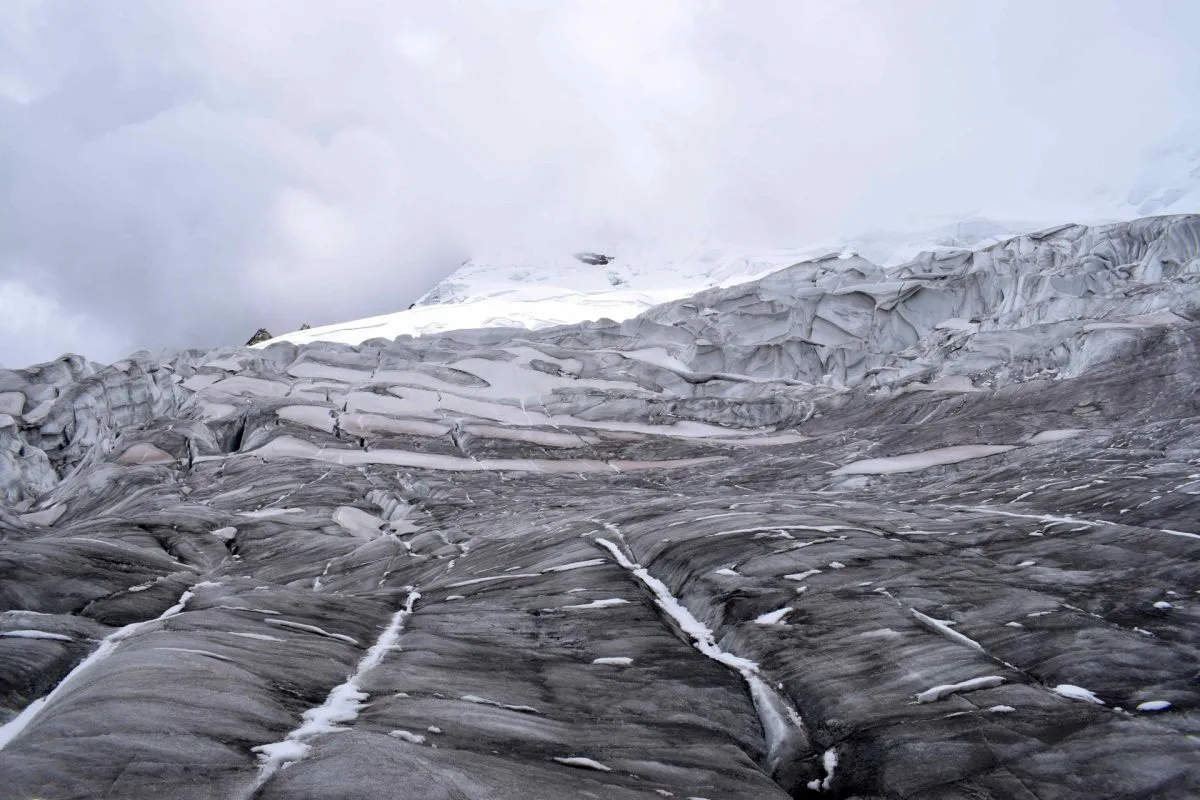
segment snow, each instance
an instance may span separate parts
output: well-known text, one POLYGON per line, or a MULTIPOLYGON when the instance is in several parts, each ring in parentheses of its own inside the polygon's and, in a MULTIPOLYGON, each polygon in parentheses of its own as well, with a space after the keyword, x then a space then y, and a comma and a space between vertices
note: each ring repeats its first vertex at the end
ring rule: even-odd
POLYGON ((562 609, 591 609, 608 608, 628 604, 630 601, 620 598, 605 599, 597 600, 584 604, 563 606, 562 609))
POLYGON ((959 445, 895 456, 857 461, 834 470, 830 473, 835 476, 846 475, 880 475, 913 472, 936 466, 946 465, 999 454, 1015 449, 1014 445, 959 445))
POLYGON ((914 609, 910 609, 913 616, 919 621, 928 627, 954 641, 982 652, 983 648, 979 643, 952 629, 944 622, 930 617, 914 609))
POLYGON ((968 680, 953 684, 948 684, 935 686, 916 695, 916 701, 923 704, 937 701, 952 695, 987 688, 994 688, 1004 683, 1005 678, 996 676, 986 676, 968 680))
POLYGON ((264 641, 284 642, 288 640, 282 638, 264 634, 245 632, 225 632, 229 635, 264 641))
POLYGON ((740 574, 735 570, 731 568, 722 568, 715 571, 715 574, 726 576, 731 576, 736 577, 740 574))
POLYGON ((604 558, 596 558, 566 564, 545 569, 542 573, 550 573, 563 572, 583 568, 602 565, 606 563, 604 558))
POLYGON ((350 506, 339 506, 332 515, 332 520, 355 536, 369 540, 381 536, 388 525, 386 521, 361 509, 350 506))
POLYGON ((1013 713, 1017 710, 1013 707, 1008 705, 994 705, 986 710, 992 713, 1013 713))
POLYGON ((57 522, 67 510, 65 505, 61 504, 56 504, 46 509, 22 514, 21 513, 20 518, 23 522, 43 526, 50 526, 57 522))
POLYGON ((1094 693, 1081 687, 1069 684, 1060 684, 1052 688, 1052 691, 1066 698, 1077 700, 1099 705, 1104 705, 1104 702, 1097 697, 1094 693))
POLYGON ((369 450, 349 449, 331 449, 283 434, 250 453, 268 461, 283 458, 306 458, 344 465, 381 464, 450 471, 518 471, 540 473, 622 472, 649 469, 680 468, 726 460, 724 456, 714 456, 656 461, 637 461, 617 460, 609 461, 574 459, 473 459, 446 455, 386 449, 369 450))
MULTIPOLYGON (((683 633, 692 639, 694 647, 706 656, 739 672, 747 684, 762 725, 768 749, 768 761, 773 769, 780 763, 787 750, 797 738, 805 740, 804 724, 799 715, 786 699, 775 691, 761 678, 758 663, 724 650, 717 644, 713 631, 698 619, 671 592, 669 588, 643 566, 629 559, 615 543, 598 536, 593 542, 609 552, 619 565, 629 571, 652 592, 659 609, 674 621, 683 633)), ((620 529, 610 523, 604 523, 605 528, 620 536, 620 529)))
POLYGON ((298 508, 266 508, 260 510, 244 512, 239 512, 238 516, 255 519, 264 518, 270 518, 289 514, 304 513, 304 509, 298 508))
POLYGON ((1168 610, 1173 608, 1173 606, 1170 602, 1164 601, 1158 601, 1153 604, 1154 608, 1161 610, 1168 610))
POLYGON ((814 575, 822 573, 822 570, 818 569, 811 569, 804 572, 784 575, 784 579, 795 581, 802 581, 814 575))
POLYGON ((61 634, 47 632, 35 630, 13 630, 9 631, 0 632, 0 637, 34 639, 65 641, 69 642, 74 641, 72 637, 61 634))
POLYGON ((553 760, 564 765, 595 770, 603 772, 612 772, 611 768, 588 757, 554 757, 553 760))
POLYGON ((426 737, 422 735, 413 733, 406 730, 398 729, 390 732, 388 735, 418 745, 426 743, 426 737))
POLYGON ((146 443, 138 443, 131 446, 115 459, 116 463, 130 465, 155 464, 163 464, 172 463, 177 459, 169 453, 153 445, 146 443))
POLYGON ((1163 700, 1145 701, 1137 705, 1136 710, 1140 712, 1154 712, 1166 710, 1173 706, 1170 702, 1163 700))
POLYGON ((819 781, 814 779, 808 782, 807 787, 813 791, 829 791, 838 762, 838 757, 835 749, 832 748, 825 751, 822 758, 822 765, 826 774, 824 779, 819 781))
POLYGON ((784 620, 795 608, 788 606, 772 612, 762 614, 754 619, 754 623, 760 625, 773 625, 782 624, 784 620))
POLYGON ((461 700, 477 704, 490 706, 525 713, 529 713, 540 714, 539 710, 531 706, 508 704, 471 694, 460 696, 461 700))
POLYGON ((1081 435, 1087 432, 1085 429, 1055 429, 1040 432, 1029 439, 1028 443, 1033 445, 1049 443, 1067 440, 1081 435))
MULTIPOLYGON (((658 304, 686 297, 706 288, 730 286, 760 278, 794 264, 834 256, 851 265, 858 256, 885 267, 909 261, 923 251, 942 252, 955 249, 984 247, 1016 233, 1046 228, 1039 222, 946 219, 901 231, 879 231, 848 239, 823 241, 790 248, 765 248, 743 244, 706 241, 666 248, 629 241, 583 244, 611 258, 606 265, 581 263, 572 250, 538 247, 493 254, 465 262, 407 310, 287 333, 255 347, 286 341, 300 344, 317 341, 357 344, 376 337, 391 339, 403 335, 417 336, 442 331, 508 326, 536 329, 605 318, 617 321, 629 319, 658 304)), ((951 319, 941 322, 948 329, 956 330, 969 322, 951 319)))
POLYGON ((355 646, 359 646, 359 642, 354 638, 341 634, 327 631, 317 626, 286 620, 268 618, 263 620, 264 624, 279 626, 311 633, 342 641, 355 646))
MULTIPOLYGON (((346 681, 331 689, 321 706, 308 709, 302 716, 303 723, 280 741, 250 748, 260 757, 260 770, 256 787, 261 787, 274 773, 288 764, 303 758, 310 752, 310 746, 303 741, 317 735, 345 730, 344 724, 356 720, 363 703, 369 696, 358 687, 360 683, 370 671, 379 665, 386 654, 395 648, 406 619, 412 614, 416 602, 421 596, 417 590, 409 592, 403 607, 393 615, 386 627, 346 681)), ((290 623, 284 620, 266 620, 266 622, 286 625, 357 643, 354 639, 340 634, 332 634, 314 626, 290 623)))
POLYGON ((485 577, 466 580, 448 584, 448 588, 458 588, 467 586, 502 580, 522 578, 540 577, 542 573, 521 573, 517 574, 511 574, 485 577))
POLYGON ((633 663, 633 659, 629 657, 602 657, 600 658, 593 659, 592 664, 600 665, 621 666, 628 666, 633 663))

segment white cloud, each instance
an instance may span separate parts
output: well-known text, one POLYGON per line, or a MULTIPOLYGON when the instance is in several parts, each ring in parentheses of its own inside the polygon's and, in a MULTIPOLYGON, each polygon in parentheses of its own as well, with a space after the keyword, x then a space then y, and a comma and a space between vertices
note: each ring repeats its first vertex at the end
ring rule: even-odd
MULTIPOLYGON (((107 350, 85 337, 72 347, 96 358, 118 358, 114 347, 202 346, 243 341, 260 325, 279 331, 403 308, 464 257, 522 248, 589 248, 621 236, 660 244, 701 238, 789 247, 943 215, 974 213, 1056 220, 1087 213, 1093 187, 1132 185, 1142 152, 1192 128, 1200 95, 1200 54, 1188 33, 1200 27, 1200 6, 1166 0, 961 1, 811 0, 802 3, 701 0, 521 0, 513 3, 256 0, 237 2, 114 0, 101 4, 11 1, 0 9, 0 264, 37 264, 39 270, 0 268, 0 279, 51 287, 68 313, 88 313, 116 333, 107 350)), ((0 343, 0 361, 53 357, 58 346, 27 339, 0 343)))
MULTIPOLYGON (((128 343, 107 329, 104 323, 89 315, 67 310, 53 297, 41 293, 35 288, 14 280, 0 280, 0 340, 11 343, 8 348, 11 352, 21 353, 21 343, 36 342, 40 352, 53 355, 41 356, 45 360, 67 353, 79 351, 81 342, 100 350, 114 352, 128 347, 128 343)), ((0 366, 14 368, 26 366, 26 361, 11 361, 0 358, 0 366)))

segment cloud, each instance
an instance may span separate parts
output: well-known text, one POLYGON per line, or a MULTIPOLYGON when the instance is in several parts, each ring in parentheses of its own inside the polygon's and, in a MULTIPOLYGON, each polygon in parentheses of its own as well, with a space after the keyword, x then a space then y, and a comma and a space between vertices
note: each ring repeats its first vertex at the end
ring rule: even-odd
POLYGON ((109 361, 135 349, 241 343, 260 325, 277 332, 402 309, 465 258, 533 246, 587 248, 621 236, 666 244, 704 238, 792 247, 940 216, 976 213, 1051 220, 1085 214, 1096 187, 1132 185, 1144 153, 1192 127, 1200 86, 1200 55, 1188 37, 1200 27, 1200 6, 1167 0, 962 3, 950 0, 735 3, 728 0, 522 0, 513 3, 253 0, 243 2, 10 0, 0 6, 0 282, 0 316, 7 316, 0 363, 14 365, 56 356, 64 348, 109 361), (32 317, 17 310, 26 297, 49 298, 32 317))

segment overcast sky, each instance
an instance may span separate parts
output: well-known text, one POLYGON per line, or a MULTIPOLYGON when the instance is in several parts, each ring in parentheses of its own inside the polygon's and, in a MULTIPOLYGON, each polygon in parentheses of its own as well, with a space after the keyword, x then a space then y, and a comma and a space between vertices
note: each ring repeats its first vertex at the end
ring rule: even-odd
POLYGON ((1200 108, 1200 3, 1193 0, 665 0, 530 1, 188 0, 1 0, 0 5, 0 363, 12 368, 72 351, 108 361, 140 348, 240 344, 261 325, 276 333, 402 309, 465 259, 538 244, 584 249, 609 236, 675 244, 710 239, 774 246, 803 246, 863 230, 904 227, 938 215, 973 214, 1054 220, 1073 214, 1098 186, 1129 186, 1146 151, 1187 134, 1200 108))

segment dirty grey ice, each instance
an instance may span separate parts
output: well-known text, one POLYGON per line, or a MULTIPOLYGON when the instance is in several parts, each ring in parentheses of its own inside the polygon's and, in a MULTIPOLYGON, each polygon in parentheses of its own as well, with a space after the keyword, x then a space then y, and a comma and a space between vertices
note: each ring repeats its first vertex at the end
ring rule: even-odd
POLYGON ((490 329, 345 345, 287 343, 94 364, 73 356, 0 376, 0 797, 50 798, 694 798, 1180 798, 1200 794, 1200 418, 1200 217, 1176 215, 1094 228, 1066 226, 978 250, 931 254, 887 271, 856 257, 803 262, 755 282, 703 292, 621 323, 605 321, 542 330, 490 329))

